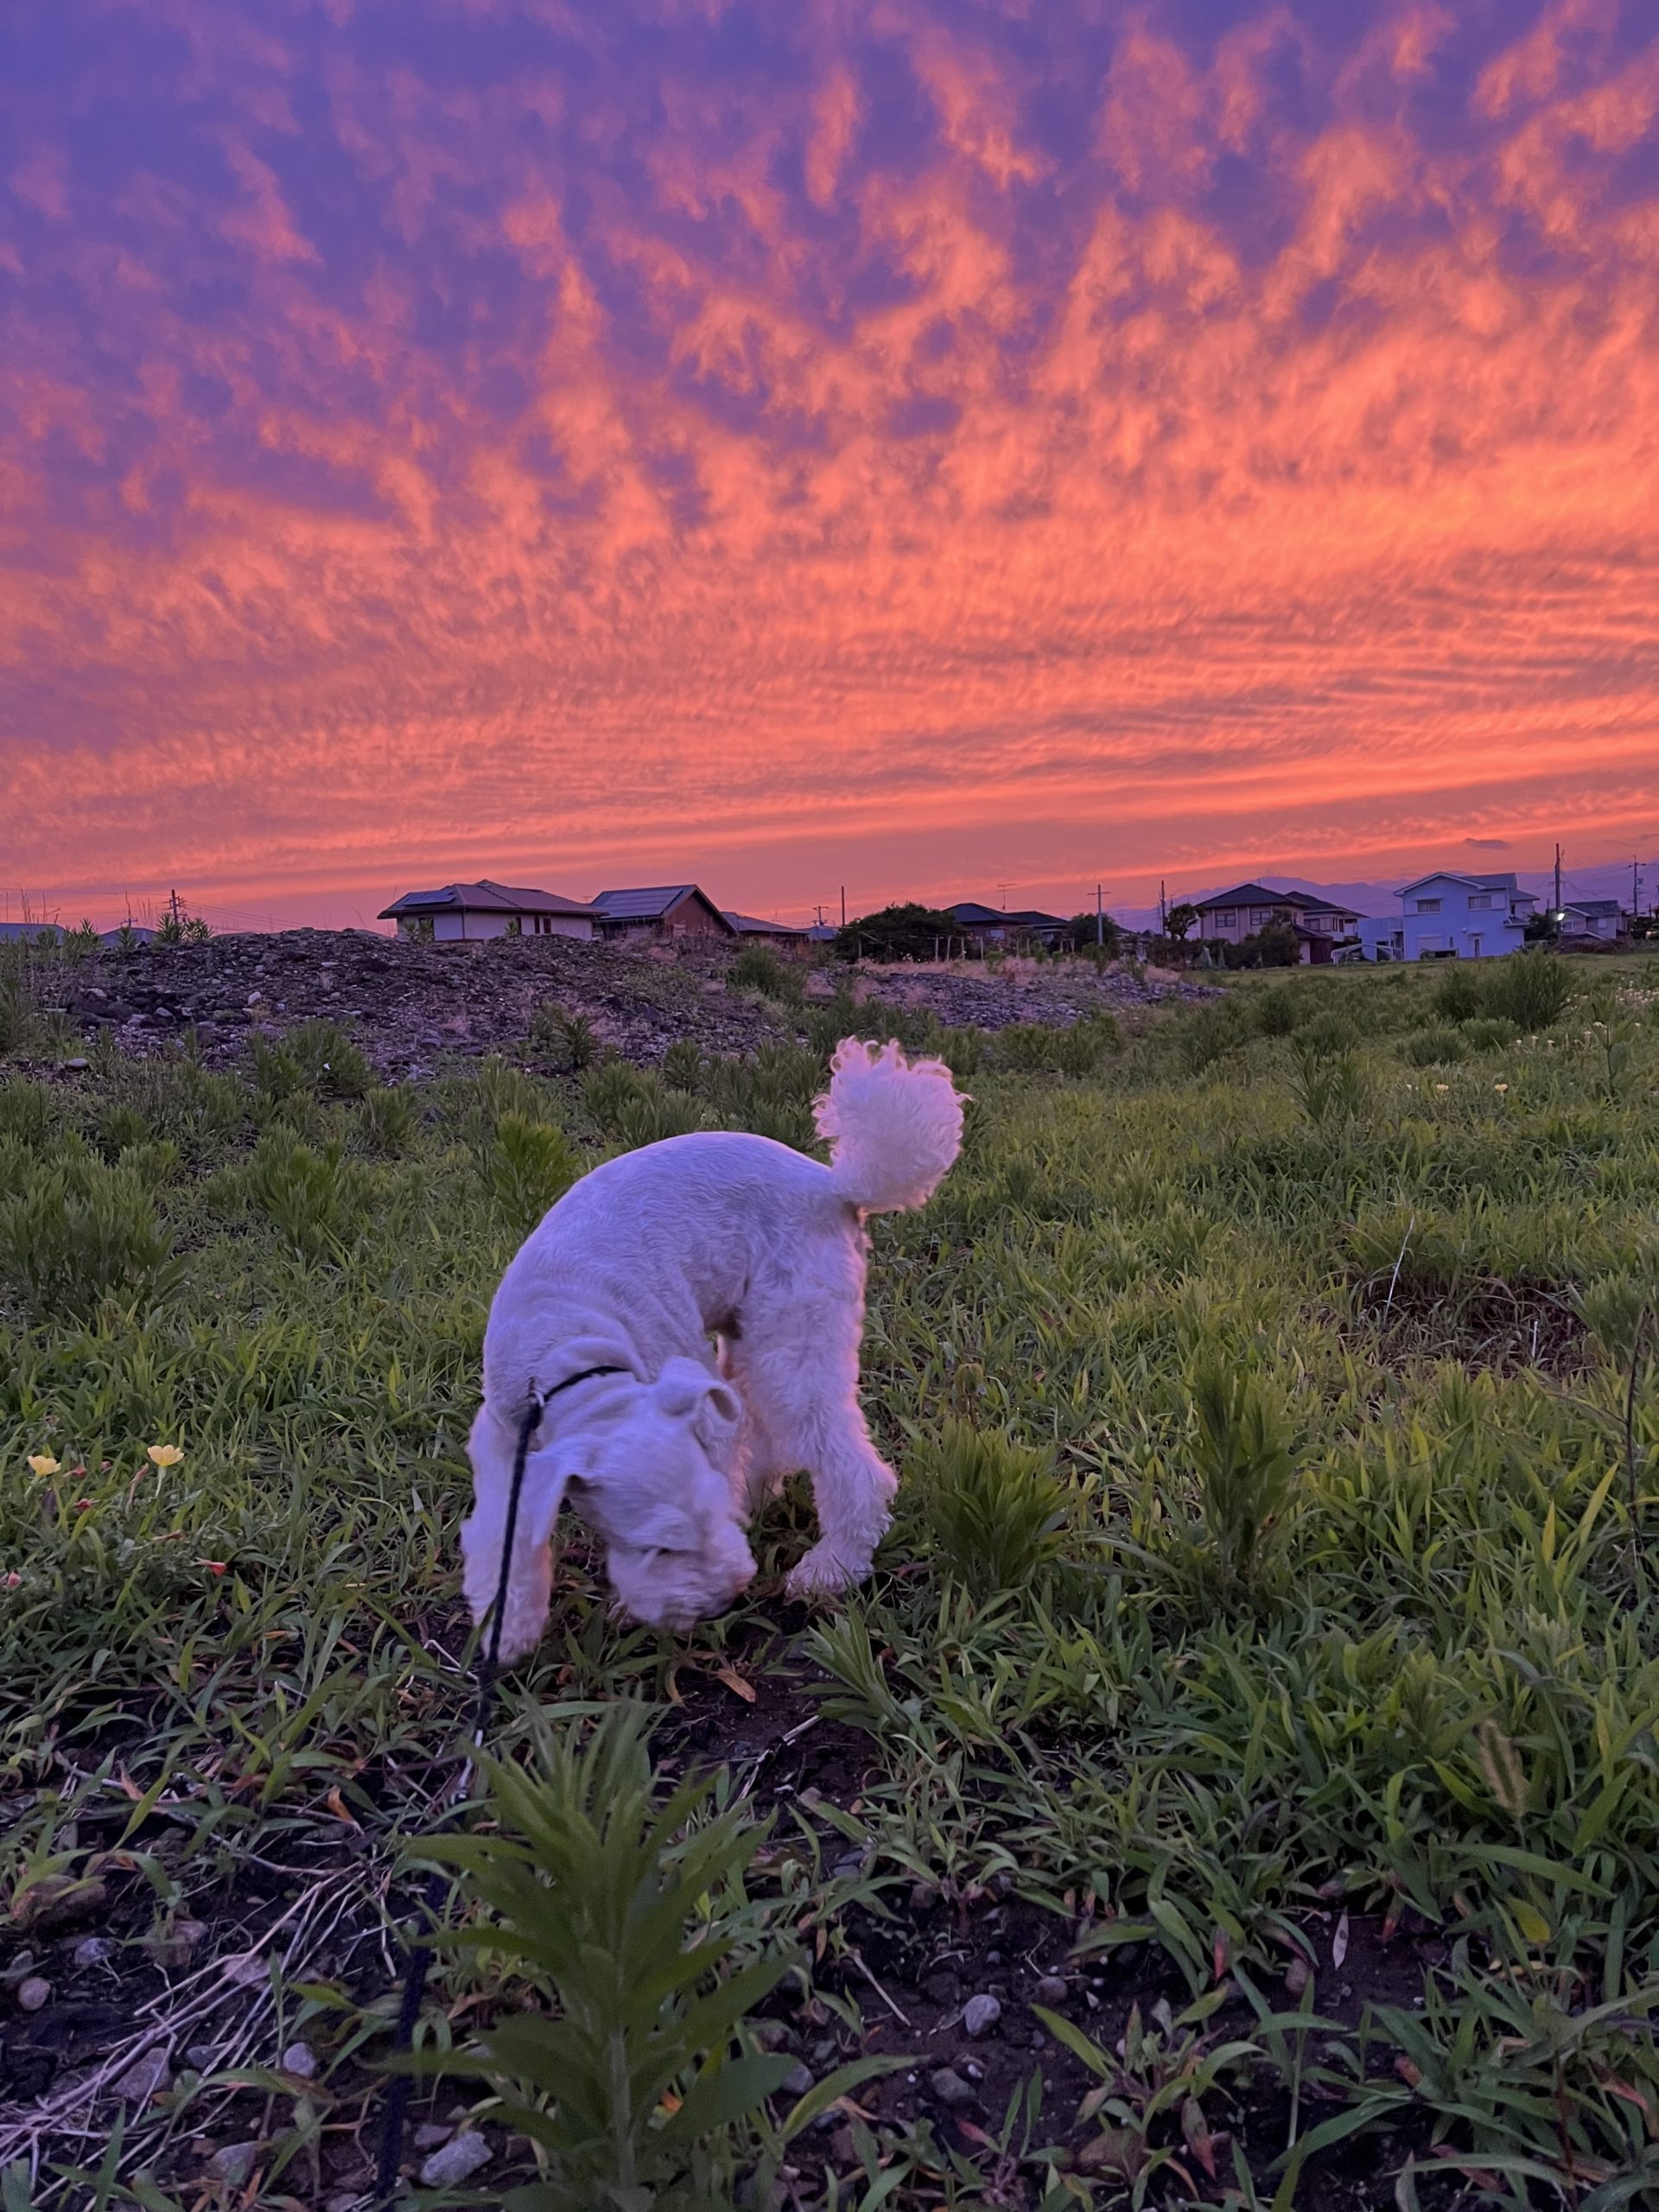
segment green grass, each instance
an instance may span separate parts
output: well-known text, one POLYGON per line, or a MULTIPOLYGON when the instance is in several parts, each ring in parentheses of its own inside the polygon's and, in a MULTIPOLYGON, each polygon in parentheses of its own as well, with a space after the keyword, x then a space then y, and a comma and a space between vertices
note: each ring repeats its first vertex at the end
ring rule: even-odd
MULTIPOLYGON (((1374 2131, 1377 2205, 1420 2201, 1611 2207, 1659 2194, 1659 1738, 1656 1353, 1659 1351, 1659 972, 1636 961, 1572 965, 1554 1023, 1526 1027, 1560 981, 1459 995, 1415 970, 1230 981, 1217 999, 1084 1039, 942 1038, 976 1094, 964 1159, 925 1214, 876 1226, 865 1395, 881 1446, 909 1477, 873 1585, 801 1638, 784 1634, 777 1578, 807 1540, 801 1501, 772 1508, 756 1534, 763 1575, 742 1607, 681 1645, 614 1623, 586 1551, 566 1555, 547 1643, 503 1699, 494 1751, 531 1778, 493 1800, 484 1833, 524 1837, 582 1796, 581 1748, 597 1707, 712 1693, 720 1669, 819 1693, 827 1721, 857 1732, 862 1780, 757 1834, 734 1769, 655 1832, 632 1764, 629 1836, 677 1901, 641 1951, 607 1936, 634 1976, 696 1935, 761 1992, 782 1968, 851 2058, 899 2048, 844 1966, 858 1931, 941 1897, 964 1929, 1012 1888, 1091 1961, 1136 1955, 1146 1993, 1120 2051, 1080 2013, 1054 2031, 1092 2081, 1085 2119, 1033 2093, 975 2143, 851 2113, 832 2152, 731 2041, 716 1975, 664 1981, 660 2021, 630 2017, 629 2171, 674 2171, 660 2202, 726 2202, 758 2174, 809 2204, 1321 2203, 1319 2158, 1374 2131), (1337 1920, 1394 1942, 1415 1982, 1340 2001, 1337 1920), (638 2088, 709 2115, 658 2142, 638 2088), (679 1878, 696 1833, 714 1838, 694 1895, 679 1878)), ((846 1008, 830 1008, 808 1042, 726 1063, 681 1046, 656 1077, 573 1053, 557 1082, 499 1063, 389 1095, 339 1035, 302 1035, 232 1075, 104 1057, 80 1079, 13 1073, 0 1087, 0 1769, 5 1896, 64 1878, 105 1885, 124 1942, 201 1920, 226 1952, 291 1906, 291 1951, 219 2083, 179 2074, 174 2103, 129 2116, 116 2164, 162 2204, 188 2201, 193 2140, 260 2136, 260 2203, 309 2202, 387 2048, 379 1914, 407 1901, 389 1874, 435 1819, 468 1716, 454 1551, 483 1321, 493 1286, 535 1211, 608 1147, 722 1122, 806 1141, 806 1107, 846 1008), (271 2075, 273 2037, 303 2031, 322 2060, 314 2090, 271 2075)), ((425 2032, 436 2056, 483 2031, 474 2068, 524 2115, 550 2104, 545 2066, 498 2025, 571 1989, 499 1884, 468 1891, 425 2032)), ((543 2131, 546 2205, 604 2181, 607 2092, 595 2060, 580 2113, 543 2131)), ((113 2202, 114 2181, 65 2184, 67 2202, 113 2202)), ((30 2154, 0 2114, 0 2163, 30 2154)))

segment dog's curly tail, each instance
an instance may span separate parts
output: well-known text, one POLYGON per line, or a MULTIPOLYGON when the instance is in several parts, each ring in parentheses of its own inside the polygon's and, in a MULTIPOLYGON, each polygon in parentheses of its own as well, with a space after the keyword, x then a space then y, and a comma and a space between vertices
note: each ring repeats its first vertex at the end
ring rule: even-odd
POLYGON ((839 1196, 867 1213, 918 1209, 930 1198, 961 1149, 963 1103, 944 1064, 938 1059, 908 1061, 896 1041, 880 1048, 849 1037, 840 1044, 833 1058, 829 1090, 814 1103, 818 1133, 831 1141, 831 1176, 839 1196))

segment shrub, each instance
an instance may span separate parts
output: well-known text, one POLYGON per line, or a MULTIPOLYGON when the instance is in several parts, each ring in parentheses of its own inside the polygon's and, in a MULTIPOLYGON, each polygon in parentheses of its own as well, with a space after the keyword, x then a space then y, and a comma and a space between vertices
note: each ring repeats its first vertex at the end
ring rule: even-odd
POLYGON ((1081 1078, 1095 1072, 1107 1056, 1122 1041, 1116 1020, 1109 1012, 1100 1011, 1055 1033, 1054 1062, 1061 1075, 1081 1078))
POLYGON ((782 960, 773 949, 762 944, 746 946, 735 957, 731 970, 731 981, 737 988, 754 989, 768 998, 785 1003, 798 1003, 804 996, 804 980, 799 969, 782 960))
POLYGON ((13 1136, 31 1149, 38 1149, 48 1141, 59 1125, 59 1110, 54 1095, 46 1085, 16 1077, 0 1086, 0 1135, 13 1136))
POLYGON ((266 1115, 309 1090, 306 1073, 297 1056, 284 1043, 276 1043, 257 1033, 251 1038, 250 1046, 256 1102, 266 1115))
POLYGON ((945 946, 961 940, 961 926, 954 915, 912 902, 895 904, 849 924, 839 931, 832 946, 836 957, 845 960, 871 959, 880 962, 926 961, 937 958, 945 946))
MULTIPOLYGON (((602 1714, 583 1748, 543 1733, 532 1775, 508 1764, 484 1761, 493 1817, 489 1831, 437 1836, 420 1848, 461 1870, 465 1893, 489 1914, 448 1939, 488 1953, 556 1999, 549 2009, 510 2009, 467 2051, 425 2061, 431 2069, 489 2082, 500 2098, 499 2118, 537 2141, 543 2179, 521 2196, 544 2212, 590 2212, 594 2207, 696 2207, 732 2202, 738 2177, 730 2131, 753 2118, 797 2064, 790 2054, 753 2054, 738 2044, 739 2024, 788 1970, 786 1954, 735 1961, 753 1916, 743 1878, 766 1829, 747 1821, 741 1805, 714 1812, 724 1777, 689 1779, 660 1801, 654 1791, 639 1710, 622 1704, 602 1714)), ((866 2061, 835 2073, 787 2117, 785 2136, 887 2062, 866 2061)))
POLYGON ((1465 1058, 1467 1050, 1464 1037, 1459 1030, 1445 1027, 1425 1029, 1408 1037, 1402 1047, 1403 1057, 1409 1065, 1422 1067, 1452 1065, 1465 1058))
POLYGON ((314 1149, 287 1130, 275 1128, 261 1137, 245 1171, 245 1189, 255 1207, 272 1223, 281 1237, 300 1257, 313 1260, 336 1254, 361 1224, 365 1209, 361 1171, 345 1160, 338 1141, 314 1149))
POLYGON ((365 1148, 383 1157, 397 1157, 406 1150, 416 1128, 416 1116, 410 1096, 406 1088, 385 1086, 372 1090, 362 1098, 358 1120, 359 1133, 365 1148))
POLYGON ((1065 1520, 1065 1494, 1046 1452, 1020 1446, 1004 1435, 981 1431, 962 1420, 948 1421, 938 1440, 918 1453, 914 1474, 919 1503, 933 1546, 946 1567, 976 1596, 1026 1588, 1043 1566, 1058 1555, 1065 1520))
POLYGON ((1211 1554, 1224 1586, 1252 1580, 1266 1563, 1271 1539, 1281 1531, 1294 1491, 1294 1470, 1282 1405, 1264 1383, 1217 1358, 1199 1363, 1191 1381, 1195 1429, 1193 1457, 1201 1517, 1211 1554))
POLYGON ((1433 1010, 1444 1023, 1461 1023, 1472 1020, 1486 1010, 1490 995, 1485 977, 1477 965, 1452 964, 1447 968, 1436 985, 1433 999, 1433 1010))
POLYGON ((711 1127, 710 1119, 702 1103, 686 1094, 658 1087, 643 1091, 624 1104, 614 1118, 613 1133, 626 1148, 632 1149, 711 1127))
POLYGON ((1500 1050, 1514 1042, 1517 1034, 1516 1025, 1509 1018, 1488 1016, 1469 1020, 1463 1026, 1462 1033, 1465 1043, 1471 1052, 1479 1052, 1500 1050))
POLYGON ((557 1055, 569 1072, 581 1074, 599 1058, 600 1044, 593 1022, 585 1015, 570 1014, 553 1002, 543 1002, 531 1020, 531 1035, 532 1043, 557 1055))
POLYGON ((1355 1120, 1365 1102, 1365 1086, 1359 1063, 1351 1051, 1325 1052, 1309 1039, 1301 1041, 1293 1080, 1294 1091, 1309 1122, 1316 1127, 1355 1120))
POLYGON ((1246 1040, 1245 1019, 1236 999, 1230 997, 1193 1008, 1179 1025, 1178 1047, 1185 1065, 1192 1073, 1199 1073, 1246 1040))
POLYGON ((533 1121, 517 1114, 505 1114, 498 1120, 486 1172, 492 1199, 510 1226, 521 1236, 527 1234, 570 1186, 582 1170, 581 1158, 562 1130, 544 1122, 533 1121))
POLYGON ((702 1051, 694 1039, 684 1038, 676 1040, 665 1052, 662 1070, 664 1079, 671 1087, 689 1092, 696 1092, 700 1089, 704 1073, 704 1058, 702 1051))
POLYGON ((610 1136, 618 1133, 621 1114, 628 1107, 650 1091, 642 1072, 620 1059, 611 1059, 587 1070, 581 1087, 586 1107, 602 1132, 610 1136))
POLYGON ((170 1293, 179 1276, 150 1194, 139 1174, 128 1166, 111 1167, 84 1151, 79 1157, 48 1166, 38 1164, 22 1177, 13 1195, 0 1204, 0 1274, 33 1313, 86 1320, 107 1297, 124 1303, 151 1303, 170 1293))
POLYGON ((1574 995, 1573 978, 1567 962, 1559 956, 1549 952, 1534 951, 1509 957, 1496 965, 1488 990, 1488 1012, 1511 1019, 1522 1032, 1535 1034, 1559 1020, 1574 995))
POLYGON ((373 1087, 376 1077, 365 1054, 346 1031, 334 1020, 318 1020, 302 1023, 289 1032, 285 1040, 286 1051, 300 1070, 303 1082, 318 1097, 360 1098, 373 1087))

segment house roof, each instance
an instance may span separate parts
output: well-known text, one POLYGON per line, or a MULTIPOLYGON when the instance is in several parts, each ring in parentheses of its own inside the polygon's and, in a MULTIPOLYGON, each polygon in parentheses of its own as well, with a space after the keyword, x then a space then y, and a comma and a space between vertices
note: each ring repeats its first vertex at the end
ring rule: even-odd
POLYGON ((406 893, 380 913, 379 918, 397 918, 404 916, 443 912, 489 912, 589 915, 594 910, 586 904, 534 888, 506 887, 486 879, 475 883, 452 884, 435 890, 406 893))
POLYGON ((1615 898, 1568 899, 1564 902, 1564 910, 1570 913, 1573 912, 1587 917, 1607 917, 1618 915, 1622 910, 1618 900, 1615 898))
POLYGON ((749 933, 794 937, 804 937, 808 932, 800 927, 748 916, 728 910, 721 910, 721 918, 739 934, 749 933))
POLYGON ((1447 868, 1435 870, 1402 887, 1395 895, 1402 898, 1434 880, 1449 880, 1475 890, 1505 893, 1531 900, 1532 894, 1519 891, 1516 875, 1512 873, 1477 875, 1447 868))
POLYGON ((1295 893, 1273 890, 1257 882, 1249 882, 1197 903, 1195 908, 1198 913, 1240 906, 1323 906, 1325 902, 1295 893))
POLYGON ((957 901, 944 909, 965 927, 1064 928, 1067 925, 1065 918, 1036 909, 1010 910, 992 907, 983 902, 973 900, 957 901))
POLYGON ((682 884, 674 886, 612 888, 596 893, 592 902, 593 909, 610 920, 659 920, 688 896, 697 899, 728 928, 734 926, 696 884, 682 884))

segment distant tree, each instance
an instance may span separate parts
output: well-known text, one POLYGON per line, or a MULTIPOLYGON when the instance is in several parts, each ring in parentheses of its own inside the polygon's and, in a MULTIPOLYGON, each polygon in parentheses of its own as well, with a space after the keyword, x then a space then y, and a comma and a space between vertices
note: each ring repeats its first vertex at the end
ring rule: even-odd
POLYGON ((1165 934, 1179 944, 1184 943, 1199 919, 1197 906, 1189 901, 1179 901, 1169 908, 1166 918, 1165 934))
POLYGON ((1541 911, 1528 917, 1523 925, 1523 940, 1528 944, 1553 944, 1560 935, 1560 925, 1552 911, 1541 911))
POLYGON ((1266 925, 1259 933, 1257 940, 1261 965, 1264 967, 1287 967, 1298 965, 1301 950, 1294 928, 1287 923, 1274 921, 1266 925))
POLYGON ((1116 957, 1120 949, 1121 933, 1118 925, 1109 914, 1097 915, 1092 909, 1075 914, 1069 923, 1065 942, 1073 951, 1086 952, 1094 950, 1098 943, 1107 957, 1116 957))
POLYGON ((849 961, 866 958, 880 961, 931 960, 946 942, 961 935, 961 926, 952 914, 912 902, 895 904, 849 923, 838 931, 832 948, 838 957, 849 961))

